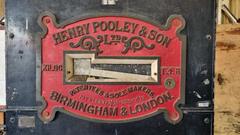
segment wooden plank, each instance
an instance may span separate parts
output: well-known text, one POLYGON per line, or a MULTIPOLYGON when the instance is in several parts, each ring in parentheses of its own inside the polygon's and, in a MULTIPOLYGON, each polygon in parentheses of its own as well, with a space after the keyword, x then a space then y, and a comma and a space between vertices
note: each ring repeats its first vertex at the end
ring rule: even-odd
POLYGON ((217 14, 218 12, 217 18, 218 20, 218 24, 225 24, 230 23, 230 22, 226 16, 224 16, 226 15, 222 13, 221 9, 221 5, 224 4, 229 8, 234 16, 239 19, 240 17, 240 0, 218 0, 218 7, 217 14))
POLYGON ((0 112, 0 125, 4 125, 4 113, 2 112, 0 112))
POLYGON ((240 24, 236 25, 231 25, 222 25, 218 26, 217 30, 217 34, 216 43, 217 41, 216 50, 216 62, 215 69, 216 75, 215 86, 215 120, 214 124, 215 128, 215 135, 240 135, 240 24))
POLYGON ((4 15, 4 10, 5 8, 4 9, 5 5, 4 7, 5 3, 5 0, 0 0, 0 17, 4 15))
POLYGON ((229 23, 229 22, 228 18, 224 15, 222 13, 222 9, 221 8, 223 4, 227 6, 228 8, 230 5, 230 1, 228 0, 218 0, 218 4, 217 15, 218 24, 224 24, 229 23))
POLYGON ((236 17, 236 18, 240 18, 240 0, 231 0, 230 7, 230 8, 232 12, 236 17))

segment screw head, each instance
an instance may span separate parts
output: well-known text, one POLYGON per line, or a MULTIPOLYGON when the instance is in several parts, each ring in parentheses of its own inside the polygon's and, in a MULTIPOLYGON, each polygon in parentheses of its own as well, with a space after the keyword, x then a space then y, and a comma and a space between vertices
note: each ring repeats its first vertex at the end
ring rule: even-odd
POLYGON ((46 23, 50 23, 50 19, 46 19, 45 21, 46 23))
POLYGON ((210 119, 208 118, 204 118, 204 122, 205 124, 209 124, 210 123, 210 119))
POLYGON ((48 111, 44 111, 43 114, 44 117, 49 117, 50 113, 48 111))
POLYGON ((12 33, 10 33, 9 36, 10 39, 13 39, 14 38, 14 34, 12 33))
POLYGON ((14 123, 15 122, 15 118, 14 117, 10 117, 9 121, 12 123, 14 123))
POLYGON ((213 39, 211 38, 213 37, 209 34, 205 36, 207 37, 206 38, 209 40, 213 39))
POLYGON ((172 78, 167 78, 164 83, 165 88, 169 89, 173 89, 176 85, 176 83, 174 79, 172 78))

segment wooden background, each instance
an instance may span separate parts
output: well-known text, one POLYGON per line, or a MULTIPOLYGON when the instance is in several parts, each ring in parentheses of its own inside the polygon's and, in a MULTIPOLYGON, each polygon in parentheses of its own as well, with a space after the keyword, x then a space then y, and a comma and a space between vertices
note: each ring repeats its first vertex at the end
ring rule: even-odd
POLYGON ((216 51, 215 80, 215 135, 240 135, 240 24, 234 25, 228 24, 223 25, 219 25, 217 29, 216 51))

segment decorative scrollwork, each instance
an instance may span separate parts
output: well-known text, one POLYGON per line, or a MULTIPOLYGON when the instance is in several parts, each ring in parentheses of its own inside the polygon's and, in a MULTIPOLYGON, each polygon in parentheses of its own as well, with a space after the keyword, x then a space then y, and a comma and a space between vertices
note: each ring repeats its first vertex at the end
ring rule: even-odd
POLYGON ((130 39, 126 41, 124 47, 125 45, 124 51, 123 49, 122 53, 125 54, 130 50, 133 50, 133 52, 139 51, 139 50, 143 49, 143 47, 147 48, 148 49, 154 49, 155 45, 154 44, 146 45, 144 41, 141 37, 134 37, 130 38, 130 39))
POLYGON ((100 45, 99 43, 94 37, 90 36, 85 36, 81 38, 78 43, 75 44, 72 42, 68 45, 73 48, 77 48, 79 47, 85 50, 90 50, 88 51, 95 50, 96 50, 96 53, 99 54, 103 52, 99 49, 100 45))

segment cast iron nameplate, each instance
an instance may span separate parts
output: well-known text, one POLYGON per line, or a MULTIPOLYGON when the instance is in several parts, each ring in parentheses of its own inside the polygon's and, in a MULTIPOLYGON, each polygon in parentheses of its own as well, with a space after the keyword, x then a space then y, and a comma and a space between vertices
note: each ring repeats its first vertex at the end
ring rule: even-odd
POLYGON ((90 16, 65 22, 61 24, 58 24, 54 15, 48 12, 44 12, 39 18, 39 23, 43 30, 38 50, 40 55, 36 58, 42 67, 37 72, 37 84, 40 84, 37 93, 37 100, 43 103, 39 113, 40 118, 46 122, 50 122, 54 117, 56 112, 60 111, 80 118, 98 122, 119 123, 140 120, 156 115, 162 112, 170 123, 178 123, 182 118, 182 112, 178 107, 179 103, 184 104, 185 87, 186 41, 185 36, 179 33, 185 28, 185 21, 181 15, 171 15, 164 26, 145 18, 133 15, 110 15, 90 16))

